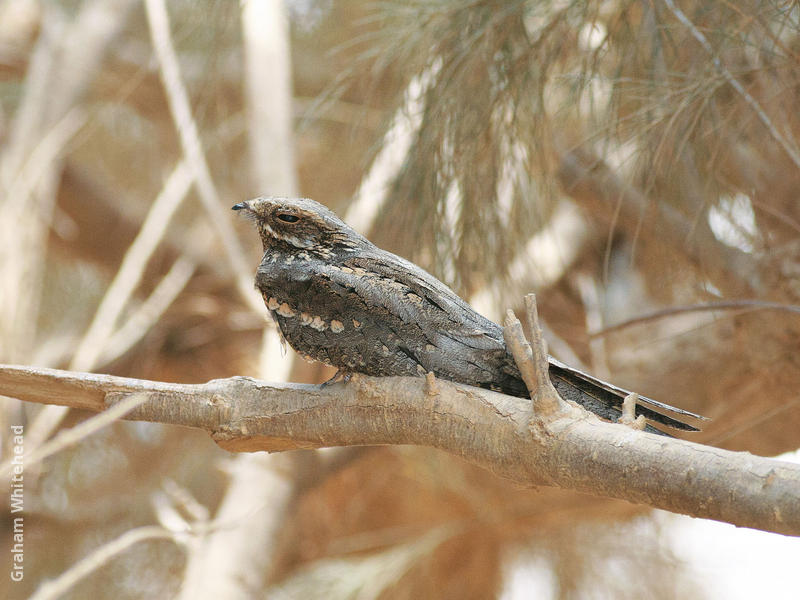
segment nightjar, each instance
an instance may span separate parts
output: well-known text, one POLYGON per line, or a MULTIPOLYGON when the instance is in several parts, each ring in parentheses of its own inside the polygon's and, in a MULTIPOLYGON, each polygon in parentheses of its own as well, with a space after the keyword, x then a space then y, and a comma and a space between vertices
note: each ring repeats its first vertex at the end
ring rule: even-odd
MULTIPOLYGON (((313 200, 265 197, 236 204, 232 209, 242 211, 255 222, 265 251, 254 281, 285 339, 302 356, 337 367, 340 374, 359 373, 374 376, 424 376, 428 371, 443 379, 486 388, 523 398, 529 395, 515 363, 506 348, 501 327, 475 311, 443 283, 413 263, 381 249, 348 226, 330 210, 313 200)), ((615 420, 621 413, 621 402, 629 392, 569 367, 550 357, 550 377, 559 394, 606 419, 615 420)), ((692 425, 658 412, 651 407, 682 417, 703 418, 693 413, 642 397, 636 411, 651 420, 677 429, 696 430, 692 425)))

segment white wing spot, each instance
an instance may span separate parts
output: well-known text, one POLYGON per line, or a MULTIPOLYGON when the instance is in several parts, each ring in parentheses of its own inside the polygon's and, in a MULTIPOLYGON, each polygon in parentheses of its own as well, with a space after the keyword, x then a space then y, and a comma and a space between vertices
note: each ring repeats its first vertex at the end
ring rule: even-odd
POLYGON ((312 322, 312 318, 310 314, 303 312, 301 312, 300 316, 300 320, 302 325, 308 325, 312 322))
POLYGON ((389 349, 386 345, 382 345, 382 351, 385 356, 387 356, 390 354, 390 350, 389 349))
POLYGON ((335 320, 331 320, 330 327, 332 332, 337 333, 341 333, 344 329, 344 327, 342 322, 334 319, 335 320))
POLYGON ((314 317, 310 325, 313 328, 319 331, 324 331, 328 327, 326 323, 318 316, 314 316, 314 317))
POLYGON ((279 308, 280 304, 277 300, 277 299, 273 297, 269 297, 267 303, 267 307, 271 310, 276 310, 279 308))
POLYGON ((361 326, 361 322, 355 319, 353 319, 353 326, 356 328, 360 328, 361 326))

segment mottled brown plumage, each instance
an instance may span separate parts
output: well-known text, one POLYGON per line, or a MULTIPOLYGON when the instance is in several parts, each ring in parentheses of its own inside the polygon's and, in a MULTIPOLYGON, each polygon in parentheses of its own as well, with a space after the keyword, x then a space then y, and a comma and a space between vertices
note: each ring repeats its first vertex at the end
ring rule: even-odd
MULTIPOLYGON (((308 199, 260 198, 234 205, 255 221, 265 252, 256 274, 256 285, 285 339, 300 355, 337 367, 342 374, 359 373, 375 376, 421 376, 430 371, 442 378, 527 398, 528 393, 513 359, 506 350, 501 327, 480 315, 439 280, 407 260, 376 247, 321 204, 308 199)), ((617 419, 622 401, 628 392, 569 367, 551 358, 550 376, 561 396, 575 401, 604 418, 617 419)), ((680 429, 695 430, 693 426, 640 405, 636 412, 654 421, 680 429)), ((643 397, 645 404, 679 415, 699 416, 643 397)))

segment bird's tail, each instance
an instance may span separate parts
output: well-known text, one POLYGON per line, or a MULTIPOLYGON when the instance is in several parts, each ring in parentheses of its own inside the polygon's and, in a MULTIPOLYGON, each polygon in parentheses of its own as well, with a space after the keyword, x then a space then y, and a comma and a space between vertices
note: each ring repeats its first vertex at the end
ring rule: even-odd
MULTIPOLYGON (((577 402, 593 413, 615 422, 621 414, 622 401, 630 392, 561 363, 551 357, 549 371, 551 380, 558 393, 565 399, 577 402)), ((706 417, 641 396, 639 396, 636 408, 636 415, 644 415, 646 419, 676 429, 688 431, 698 431, 698 428, 684 421, 686 417, 705 421, 706 417)), ((664 433, 648 424, 646 430, 655 433, 664 433)))

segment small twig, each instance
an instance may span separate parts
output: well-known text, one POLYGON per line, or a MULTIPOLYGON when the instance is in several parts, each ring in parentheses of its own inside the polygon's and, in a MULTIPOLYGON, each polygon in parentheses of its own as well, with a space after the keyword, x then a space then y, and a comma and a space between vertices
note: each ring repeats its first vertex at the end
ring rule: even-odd
POLYGON ((78 562, 54 579, 41 584, 34 594, 30 598, 30 600, 49 600, 61 597, 73 587, 77 582, 98 569, 135 544, 144 541, 158 539, 166 539, 178 543, 182 540, 180 535, 163 528, 155 526, 143 526, 126 532, 117 538, 99 548, 78 562))
POLYGON ((622 414, 618 420, 619 423, 630 427, 637 430, 644 430, 646 426, 646 418, 642 415, 636 417, 635 412, 636 403, 638 399, 638 393, 632 392, 625 397, 622 406, 622 414))
POLYGON ((525 298, 527 317, 531 332, 531 339, 530 344, 525 338, 521 323, 509 308, 504 323, 504 340, 519 369, 523 379, 530 393, 533 402, 532 411, 536 417, 541 418, 560 412, 564 404, 551 383, 549 377, 549 361, 546 345, 539 326, 535 295, 530 293, 525 298))
POLYGON ((508 308, 504 324, 504 339, 510 353, 514 358, 519 369, 522 377, 532 397, 538 392, 538 379, 533 357, 533 352, 530 345, 525 338, 521 323, 516 317, 512 310, 508 308))
POLYGON ((549 378, 549 367, 547 347, 547 343, 543 338, 541 329, 538 320, 538 311, 534 293, 525 296, 526 315, 529 327, 531 331, 531 347, 533 354, 533 361, 536 372, 536 377, 540 388, 549 378))
POLYGON ((439 393, 438 388, 438 384, 434 373, 431 371, 426 373, 425 380, 426 378, 425 389, 426 395, 430 397, 436 397, 439 393))
POLYGON ((589 338, 596 338, 632 326, 675 315, 693 312, 745 309, 758 310, 776 310, 796 313, 800 313, 800 306, 759 300, 731 300, 692 305, 670 307, 662 309, 609 326, 589 334, 589 338))
POLYGON ((549 360, 547 344, 539 324, 535 294, 529 294, 525 296, 526 314, 531 334, 531 345, 538 384, 537 394, 534 399, 535 409, 539 415, 550 415, 560 411, 564 408, 565 404, 556 391, 549 378, 549 360))

